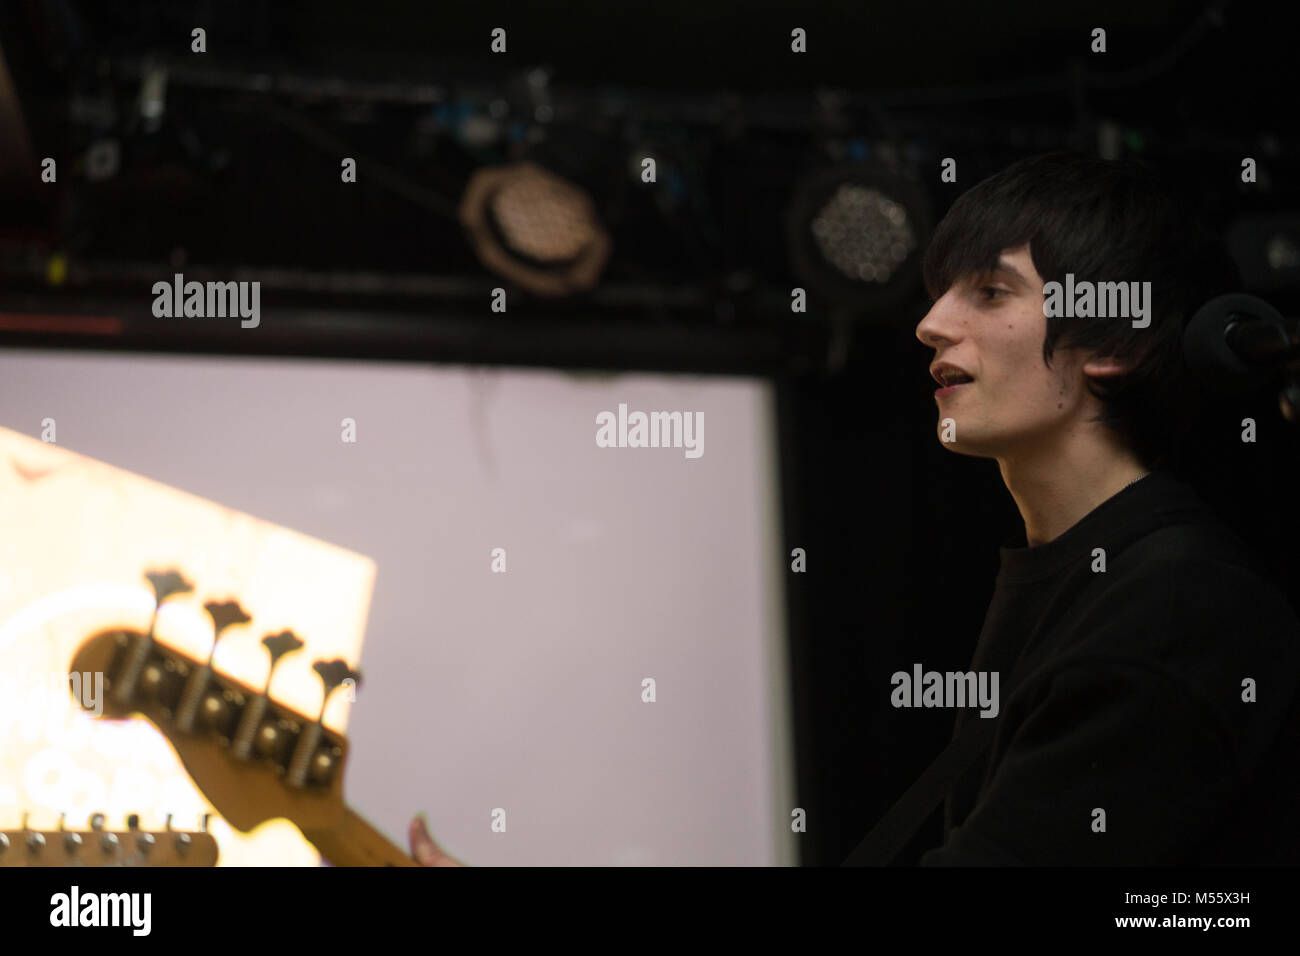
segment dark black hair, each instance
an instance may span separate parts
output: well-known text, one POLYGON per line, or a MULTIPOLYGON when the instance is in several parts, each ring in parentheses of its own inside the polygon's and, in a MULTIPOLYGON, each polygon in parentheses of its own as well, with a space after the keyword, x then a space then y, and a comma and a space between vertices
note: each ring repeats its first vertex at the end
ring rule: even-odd
POLYGON ((1136 329, 1126 320, 1049 316, 1042 355, 1049 366, 1055 348, 1079 348, 1097 357, 1111 357, 1134 363, 1128 375, 1088 382, 1091 392, 1104 403, 1101 421, 1114 430, 1147 468, 1176 466, 1182 441, 1195 420, 1203 391, 1192 384, 1181 352, 1184 325, 1200 305, 1219 294, 1241 289, 1240 275, 1221 240, 1197 214, 1192 200, 1175 181, 1139 160, 1105 160, 1063 150, 1025 158, 982 181, 959 197, 938 226, 924 259, 923 275, 927 293, 936 300, 956 282, 980 277, 992 271, 1003 251, 1028 244, 1034 267, 1045 282, 1062 282, 1072 272, 1076 282, 1151 282, 1150 326, 1136 329))

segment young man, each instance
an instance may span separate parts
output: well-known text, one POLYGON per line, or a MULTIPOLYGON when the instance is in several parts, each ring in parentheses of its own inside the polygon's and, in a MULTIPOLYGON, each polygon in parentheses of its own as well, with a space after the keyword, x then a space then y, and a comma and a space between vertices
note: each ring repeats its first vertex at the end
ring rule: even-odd
POLYGON ((953 789, 945 804, 945 843, 922 857, 922 865, 1300 863, 1300 625, 1286 600, 1253 567, 1243 546, 1170 469, 1193 420, 1195 394, 1182 361, 1182 327, 1199 305, 1236 284, 1232 264, 1154 173, 1140 165, 1059 153, 1022 160, 961 196, 939 226, 925 260, 925 283, 935 303, 915 332, 933 352, 939 437, 953 452, 994 459, 1024 522, 1025 540, 1001 550, 1001 567, 971 668, 1000 674, 1001 709, 992 745, 953 789), (1050 281, 1077 290, 1085 283, 1131 283, 1124 315, 1082 317, 1057 300, 1050 281))
MULTIPOLYGON (((924 855, 923 865, 1300 863, 1300 625, 1283 598, 1252 570, 1243 548, 1187 486, 1165 471, 1195 410, 1182 361, 1181 327, 1198 305, 1233 286, 1236 272, 1149 172, 1132 165, 1059 154, 1025 160, 963 194, 940 225, 926 256, 926 283, 936 302, 917 329, 917 337, 933 350, 936 379, 956 373, 970 381, 938 390, 939 435, 954 452, 994 459, 1025 523, 1025 547, 1003 548, 1001 569, 972 668, 1000 673, 1000 711, 993 745, 947 800, 945 845, 924 855), (1044 286, 1068 273, 1078 282, 1150 282, 1151 297, 1129 297, 1140 317, 1046 318, 1044 286)), ((464 865, 444 851, 418 817, 408 832, 414 858, 431 867, 464 865)))

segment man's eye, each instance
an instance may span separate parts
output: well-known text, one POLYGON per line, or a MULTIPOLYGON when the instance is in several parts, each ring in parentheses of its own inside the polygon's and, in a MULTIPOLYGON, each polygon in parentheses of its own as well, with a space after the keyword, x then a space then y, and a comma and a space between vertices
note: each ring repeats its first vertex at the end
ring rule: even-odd
POLYGON ((980 294, 988 300, 996 299, 1000 295, 1009 295, 1009 291, 989 286, 984 286, 979 289, 980 294))

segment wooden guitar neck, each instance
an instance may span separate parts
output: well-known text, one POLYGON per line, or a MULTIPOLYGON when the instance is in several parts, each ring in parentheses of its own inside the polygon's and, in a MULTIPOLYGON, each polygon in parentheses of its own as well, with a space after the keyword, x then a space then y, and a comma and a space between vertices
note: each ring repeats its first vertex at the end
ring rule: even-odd
POLYGON ((338 826, 329 829, 303 830, 304 835, 321 853, 326 860, 336 866, 418 866, 407 852, 395 845, 349 807, 345 806, 342 821, 338 826))

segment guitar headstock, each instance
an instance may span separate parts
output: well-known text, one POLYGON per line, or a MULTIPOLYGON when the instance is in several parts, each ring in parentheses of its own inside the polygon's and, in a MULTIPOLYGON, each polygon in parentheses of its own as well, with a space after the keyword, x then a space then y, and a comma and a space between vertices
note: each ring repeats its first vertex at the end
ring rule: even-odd
POLYGON ((218 858, 218 847, 212 835, 206 831, 206 818, 200 831, 172 830, 169 815, 167 829, 160 831, 140 830, 136 815, 129 816, 127 830, 105 830, 103 814, 95 814, 90 818, 88 830, 65 830, 62 819, 58 830, 32 830, 26 824, 26 817, 20 830, 0 830, 0 867, 192 866, 197 867, 215 866, 218 858))
MULTIPOLYGON (((248 831, 268 820, 284 817, 303 830, 329 830, 344 820, 343 771, 348 749, 347 739, 321 722, 330 694, 340 686, 358 684, 361 676, 340 660, 315 662, 314 668, 322 681, 321 713, 313 719, 272 699, 267 691, 276 665, 283 656, 303 648, 303 642, 289 630, 262 638, 271 663, 262 691, 213 670, 211 653, 204 662, 155 641, 152 626, 149 633, 119 629, 104 630, 87 639, 74 656, 71 675, 103 673, 102 717, 119 720, 139 714, 152 722, 172 745, 194 782, 216 810, 237 830, 248 831)), ((213 650, 226 628, 247 623, 252 619, 233 601, 205 604, 214 626, 213 650)), ((150 574, 159 606, 171 595, 193 590, 175 571, 150 574)))

